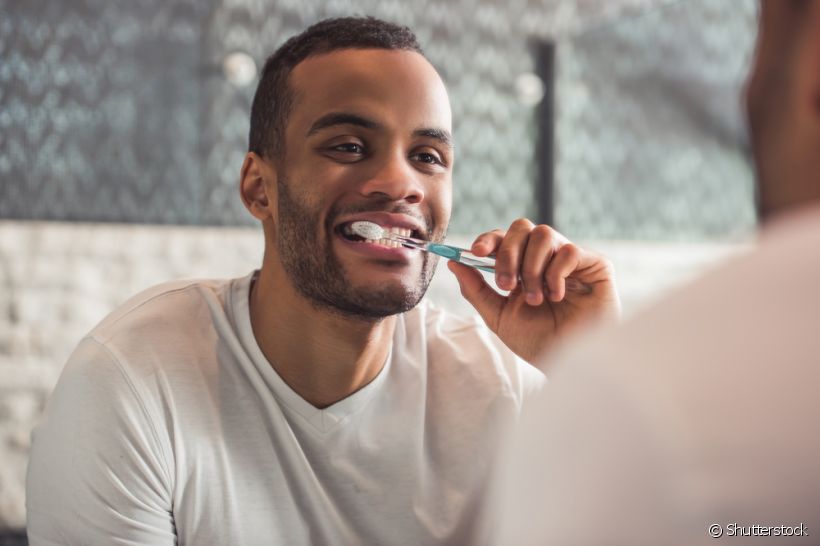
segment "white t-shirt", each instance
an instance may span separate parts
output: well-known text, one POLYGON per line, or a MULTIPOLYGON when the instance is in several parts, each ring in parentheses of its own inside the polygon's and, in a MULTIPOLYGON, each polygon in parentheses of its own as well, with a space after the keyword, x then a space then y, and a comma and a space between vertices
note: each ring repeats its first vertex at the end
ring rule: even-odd
POLYGON ((477 320, 460 320, 424 304, 398 318, 390 356, 382 371, 369 385, 326 409, 315 409, 287 386, 264 357, 253 336, 247 305, 251 275, 235 280, 168 283, 136 296, 107 318, 83 339, 67 364, 49 402, 42 423, 35 429, 27 482, 28 533, 31 546, 50 544, 150 545, 359 544, 465 544, 476 541, 484 522, 484 501, 494 454, 506 423, 516 418, 526 395, 543 384, 543 374, 517 358, 477 320))
POLYGON ((757 250, 717 270, 617 328, 606 329, 581 340, 546 364, 550 385, 527 406, 504 469, 498 501, 504 513, 498 545, 621 545, 820 544, 820 209, 815 206, 765 229, 757 250))

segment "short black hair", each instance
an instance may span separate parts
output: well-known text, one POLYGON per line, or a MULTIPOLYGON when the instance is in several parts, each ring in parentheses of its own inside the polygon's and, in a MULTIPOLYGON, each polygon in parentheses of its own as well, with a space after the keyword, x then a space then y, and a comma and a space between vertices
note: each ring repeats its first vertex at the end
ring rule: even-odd
POLYGON ((254 97, 251 109, 249 140, 249 151, 279 160, 284 154, 284 134, 294 97, 294 92, 289 86, 289 76, 294 67, 309 57, 344 49, 369 49, 408 50, 423 54, 415 35, 409 28, 391 23, 372 17, 347 17, 323 20, 311 26, 299 35, 290 38, 266 60, 254 97))

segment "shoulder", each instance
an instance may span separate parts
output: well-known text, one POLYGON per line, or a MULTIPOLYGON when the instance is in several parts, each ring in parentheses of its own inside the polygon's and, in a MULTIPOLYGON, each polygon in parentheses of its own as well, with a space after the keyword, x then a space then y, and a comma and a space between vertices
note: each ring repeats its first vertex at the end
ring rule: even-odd
POLYGON ((552 354, 540 366, 549 374, 552 387, 548 396, 540 396, 534 405, 529 430, 545 427, 547 415, 556 420, 572 415, 598 416, 599 422, 625 422, 630 411, 632 421, 647 426, 665 449, 691 437, 693 430, 701 438, 714 435, 706 444, 716 449, 724 440, 738 437, 724 434, 728 429, 738 434, 751 422, 760 430, 783 430, 783 421, 797 422, 794 416, 817 418, 814 387, 820 380, 820 368, 816 364, 820 348, 820 338, 817 334, 817 315, 820 303, 820 209, 815 208, 783 219, 765 229, 751 250, 662 298, 616 327, 602 327, 581 336, 552 354))
MULTIPOLYGON (((230 280, 190 280, 165 283, 148 289, 134 296, 112 312, 88 333, 84 341, 85 347, 91 347, 108 362, 113 362, 120 371, 138 384, 143 383, 139 378, 150 378, 158 374, 164 377, 189 377, 193 374, 207 374, 217 363, 216 353, 220 341, 231 334, 233 327, 231 304, 235 284, 243 279, 230 280)), ((78 360, 76 353, 71 360, 78 360)))
POLYGON ((161 331, 170 324, 185 324, 200 311, 214 304, 223 306, 228 280, 182 280, 160 284, 136 294, 107 316, 88 335, 101 343, 105 343, 124 331, 131 332, 145 328, 161 331))
MULTIPOLYGON (((817 316, 820 303, 820 207, 783 217, 765 228, 754 248, 658 301, 617 327, 601 327, 555 353, 544 366, 551 379, 550 391, 534 400, 510 444, 505 486, 507 507, 504 538, 512 540, 525 523, 537 522, 525 531, 542 537, 578 537, 578 522, 611 520, 615 523, 652 520, 663 528, 702 529, 702 510, 668 510, 700 497, 713 513, 731 514, 725 520, 756 519, 749 514, 791 513, 818 504, 820 443, 801 431, 814 430, 819 416, 816 387, 820 380, 820 338, 817 334, 817 316), (623 491, 630 491, 629 503, 623 504, 623 491), (589 490, 588 483, 607 485, 589 490), (714 484, 722 484, 719 496, 714 484)), ((812 518, 808 510, 796 521, 812 518)))
POLYGON ((812 208, 779 219, 765 228, 747 253, 730 261, 674 292, 626 322, 620 331, 606 334, 607 342, 598 347, 618 347, 618 351, 639 353, 654 360, 675 361, 678 354, 708 362, 738 362, 738 354, 748 354, 752 361, 764 362, 762 351, 775 347, 817 346, 820 337, 808 335, 812 324, 816 324, 816 311, 820 303, 820 290, 816 281, 820 276, 820 208, 812 208))

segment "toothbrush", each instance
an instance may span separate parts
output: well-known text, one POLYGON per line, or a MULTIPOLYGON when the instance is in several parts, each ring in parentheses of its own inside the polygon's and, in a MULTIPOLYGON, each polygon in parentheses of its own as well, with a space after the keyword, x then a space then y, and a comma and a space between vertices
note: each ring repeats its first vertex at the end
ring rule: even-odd
POLYGON ((425 251, 493 274, 495 270, 495 259, 491 257, 477 257, 469 251, 458 247, 425 241, 392 233, 384 229, 377 224, 367 221, 357 221, 352 223, 351 230, 358 235, 366 239, 372 240, 387 239, 407 247, 425 251))
MULTIPOLYGON (((355 234, 365 239, 372 240, 386 239, 400 244, 404 246, 428 252, 466 265, 490 273, 495 273, 495 259, 494 255, 483 257, 476 256, 469 250, 445 244, 435 243, 396 234, 388 231, 375 223, 367 221, 354 221, 350 227, 355 234)), ((567 290, 589 294, 593 289, 588 285, 570 277, 565 279, 567 290)))

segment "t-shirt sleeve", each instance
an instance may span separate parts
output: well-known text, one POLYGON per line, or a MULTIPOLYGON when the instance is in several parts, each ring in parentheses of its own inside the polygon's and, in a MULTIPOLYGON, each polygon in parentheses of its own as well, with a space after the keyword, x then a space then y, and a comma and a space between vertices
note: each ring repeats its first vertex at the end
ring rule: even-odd
POLYGON ((105 347, 93 339, 87 338, 82 341, 69 360, 47 405, 43 419, 32 435, 32 449, 27 476, 27 523, 29 543, 33 546, 56 544, 164 545, 176 543, 172 511, 172 472, 169 465, 170 443, 167 437, 162 441, 157 433, 156 422, 133 380, 105 347))

